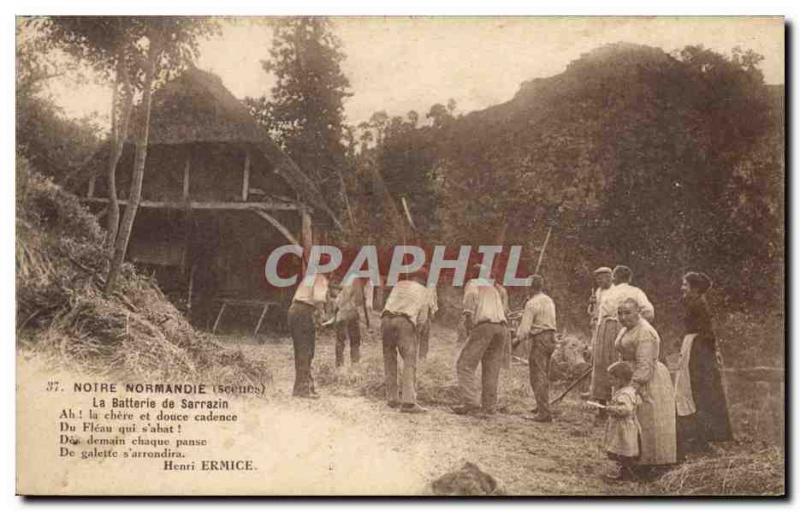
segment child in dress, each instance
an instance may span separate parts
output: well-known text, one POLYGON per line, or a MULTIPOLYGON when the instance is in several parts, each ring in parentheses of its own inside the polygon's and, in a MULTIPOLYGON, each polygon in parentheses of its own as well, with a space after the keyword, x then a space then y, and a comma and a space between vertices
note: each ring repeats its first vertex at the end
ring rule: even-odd
POLYGON ((628 479, 635 476, 630 468, 634 465, 640 454, 639 442, 640 426, 636 413, 637 408, 641 400, 631 383, 633 368, 628 362, 618 361, 607 368, 614 390, 611 401, 605 408, 608 415, 604 445, 609 458, 618 462, 617 470, 607 475, 607 479, 615 480, 628 479))

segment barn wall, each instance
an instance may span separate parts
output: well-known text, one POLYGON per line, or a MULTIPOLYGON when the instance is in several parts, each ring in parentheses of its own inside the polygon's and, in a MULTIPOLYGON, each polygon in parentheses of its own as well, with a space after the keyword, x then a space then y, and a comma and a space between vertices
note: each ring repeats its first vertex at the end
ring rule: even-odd
POLYGON ((191 148, 191 165, 189 194, 192 200, 203 201, 241 201, 243 172, 245 160, 245 148, 229 144, 193 144, 191 148))
MULTIPOLYGON (((138 268, 155 277, 165 294, 184 312, 191 310, 191 321, 200 328, 210 328, 219 309, 219 299, 226 298, 275 301, 282 305, 269 313, 279 319, 267 321, 267 325, 280 324, 290 301, 293 289, 271 289, 263 276, 267 255, 275 248, 288 242, 275 228, 250 210, 187 210, 179 208, 139 208, 127 256, 138 268), (194 266, 193 296, 190 310, 186 301, 191 272, 194 266)), ((242 180, 247 145, 228 143, 192 143, 173 145, 154 145, 149 148, 143 183, 142 200, 179 202, 183 201, 183 179, 186 160, 190 159, 189 200, 209 202, 240 202, 242 198, 242 180)), ((256 146, 250 145, 250 194, 247 201, 256 202, 268 196, 295 198, 297 194, 282 177, 272 172, 272 166, 256 146)), ((118 198, 127 199, 134 159, 134 147, 127 144, 117 168, 118 198)), ((300 214, 294 211, 276 211, 270 213, 299 238, 301 229, 300 214)), ((108 197, 103 161, 98 161, 99 172, 95 184, 95 197, 108 197)), ((231 318, 225 320, 228 328, 238 320, 233 311, 231 318)), ((245 313, 240 322, 247 325, 251 319, 245 313)), ((319 236, 320 230, 315 224, 315 233, 319 236)), ((299 259, 296 263, 298 272, 301 266, 299 259)))
POLYGON ((251 161, 254 169, 261 169, 262 172, 252 171, 250 179, 251 195, 250 200, 259 200, 258 189, 265 194, 279 197, 296 198, 297 194, 288 184, 284 179, 273 172, 274 167, 264 156, 259 150, 251 146, 251 161))
MULTIPOLYGON (((188 213, 181 210, 141 209, 135 223, 129 250, 129 259, 141 269, 154 276, 166 294, 183 310, 188 309, 185 299, 188 289, 191 267, 195 267, 192 306, 192 319, 198 326, 209 328, 219 308, 219 299, 226 298, 275 301, 281 303, 281 310, 286 308, 291 297, 291 290, 270 288, 263 275, 266 259, 272 250, 288 242, 276 229, 250 211, 192 211, 188 213)), ((300 229, 299 215, 295 212, 278 212, 274 215, 291 231, 297 233, 300 229)))
MULTIPOLYGON (((174 145, 156 145, 149 147, 143 181, 142 199, 157 201, 179 201, 183 199, 183 180, 186 161, 190 160, 190 199, 194 201, 233 202, 242 200, 242 185, 245 155, 248 145, 225 143, 191 143, 174 145)), ((251 161, 249 201, 257 201, 268 195, 296 198, 296 194, 284 179, 272 172, 273 166, 254 146, 250 146, 251 161)), ((118 195, 121 199, 127 198, 134 159, 134 147, 128 143, 118 165, 116 174, 118 195)), ((95 163, 100 171, 95 183, 95 197, 108 197, 107 182, 102 160, 95 163)))

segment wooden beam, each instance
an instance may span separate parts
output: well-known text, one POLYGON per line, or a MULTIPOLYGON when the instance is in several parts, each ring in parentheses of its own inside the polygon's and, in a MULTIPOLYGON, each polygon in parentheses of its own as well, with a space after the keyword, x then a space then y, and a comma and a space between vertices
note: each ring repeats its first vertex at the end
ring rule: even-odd
POLYGON ((212 330, 212 334, 216 332, 227 304, 227 303, 223 302, 220 309, 213 326, 212 330))
POLYGON ((191 156, 187 156, 184 168, 183 179, 183 201, 189 201, 190 177, 190 168, 191 156))
POLYGON ((250 153, 248 149, 245 155, 245 159, 243 172, 242 193, 242 201, 246 202, 248 198, 249 192, 250 164, 251 166, 250 153))
POLYGON ((265 302, 260 316, 254 331, 253 335, 256 336, 263 322, 265 316, 271 304, 270 302, 265 302))
MULTIPOLYGON (((225 210, 246 210, 255 208, 264 210, 287 211, 298 211, 299 207, 295 204, 275 201, 243 202, 236 202, 192 201, 188 202, 182 201, 156 201, 142 200, 138 207, 147 208, 176 209, 186 209, 188 204, 188 209, 225 210)), ((84 202, 96 204, 107 204, 108 198, 84 198, 84 202)), ((118 200, 120 206, 127 205, 127 200, 118 200)))
POLYGON ((266 212, 256 208, 253 208, 253 210, 256 214, 269 223, 275 228, 291 243, 296 245, 300 245, 300 243, 291 233, 286 227, 275 218, 271 215, 266 212))
POLYGON ((404 211, 406 217, 412 229, 412 230, 416 231, 416 227, 411 216, 410 211, 408 207, 407 202, 405 197, 401 197, 401 201, 404 211))
POLYGON ((783 382, 785 378, 785 368, 781 367, 770 367, 756 366, 758 367, 734 368, 722 368, 723 373, 728 374, 735 375, 743 379, 750 381, 762 381, 783 382))

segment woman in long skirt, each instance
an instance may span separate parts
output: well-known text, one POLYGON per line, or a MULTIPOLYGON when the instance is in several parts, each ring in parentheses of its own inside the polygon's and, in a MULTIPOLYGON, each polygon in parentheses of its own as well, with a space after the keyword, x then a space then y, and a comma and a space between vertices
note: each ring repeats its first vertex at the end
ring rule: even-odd
POLYGON ((690 272, 684 276, 681 287, 685 309, 685 335, 681 351, 681 362, 675 385, 678 422, 678 449, 681 456, 691 452, 700 452, 708 449, 708 441, 729 441, 732 437, 726 399, 722 384, 715 337, 713 331, 711 316, 705 295, 711 286, 711 279, 703 273, 690 272))
POLYGON ((639 314, 639 305, 635 299, 629 298, 620 305, 618 315, 623 328, 615 342, 616 349, 620 353, 622 360, 630 362, 635 369, 630 383, 636 390, 642 400, 637 412, 641 430, 641 453, 637 465, 662 465, 676 463, 676 440, 675 401, 673 387, 669 372, 665 365, 659 361, 660 337, 652 326, 639 314))

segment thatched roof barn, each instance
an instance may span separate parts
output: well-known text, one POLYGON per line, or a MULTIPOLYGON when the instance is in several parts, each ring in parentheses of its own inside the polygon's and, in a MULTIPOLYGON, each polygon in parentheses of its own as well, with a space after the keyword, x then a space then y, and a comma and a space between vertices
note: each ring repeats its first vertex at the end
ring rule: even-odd
MULTIPOLYGON (((129 247, 128 258, 139 266, 151 268, 163 290, 176 299, 200 326, 211 326, 225 306, 273 304, 277 318, 291 291, 270 289, 264 278, 264 262, 272 248, 288 243, 312 244, 311 225, 316 224, 314 238, 325 232, 326 227, 338 222, 316 186, 258 125, 241 102, 228 91, 217 76, 192 67, 157 90, 153 96, 148 149, 140 206, 129 247)), ((91 180, 86 187, 86 201, 101 213, 108 204, 106 170, 110 146, 105 146, 90 163, 91 180)), ((134 157, 133 139, 128 139, 116 170, 117 192, 122 207, 126 203, 134 157)), ((270 314, 267 306, 261 308, 261 321, 270 314)), ((130 128, 138 125, 134 115, 130 128)))

